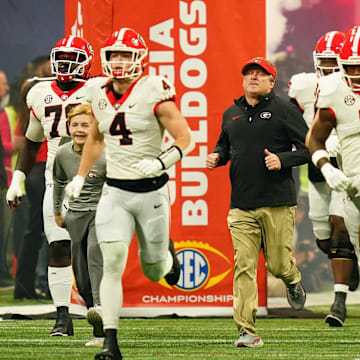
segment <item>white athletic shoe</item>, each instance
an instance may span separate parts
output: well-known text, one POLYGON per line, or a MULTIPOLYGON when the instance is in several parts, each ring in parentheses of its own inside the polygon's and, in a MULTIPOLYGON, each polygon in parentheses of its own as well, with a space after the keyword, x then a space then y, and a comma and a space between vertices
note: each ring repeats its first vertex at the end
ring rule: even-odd
POLYGON ((85 345, 85 346, 90 347, 103 347, 105 337, 94 337, 94 338, 88 341, 85 345))
POLYGON ((257 336, 253 336, 248 334, 244 331, 242 331, 238 340, 235 341, 234 344, 237 347, 261 347, 263 346, 263 342, 261 338, 257 336))

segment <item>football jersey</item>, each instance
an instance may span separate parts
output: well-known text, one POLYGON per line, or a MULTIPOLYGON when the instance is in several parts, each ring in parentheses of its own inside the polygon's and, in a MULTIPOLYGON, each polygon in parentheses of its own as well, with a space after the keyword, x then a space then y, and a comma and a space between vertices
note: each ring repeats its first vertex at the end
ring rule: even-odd
POLYGON ((79 82, 71 91, 62 91, 57 85, 56 81, 42 81, 33 86, 29 91, 27 95, 27 105, 31 112, 29 124, 25 135, 29 139, 35 142, 42 142, 46 137, 48 146, 47 159, 45 174, 46 183, 52 183, 52 173, 53 163, 57 149, 60 143, 61 138, 65 137, 69 137, 69 133, 66 122, 67 118, 66 116, 72 107, 85 102, 86 97, 85 90, 85 82, 79 82))
POLYGON ((315 107, 315 95, 318 81, 319 77, 314 73, 300 73, 292 76, 289 82, 288 94, 291 98, 295 99, 299 107, 303 113, 304 119, 309 127, 310 127, 314 117, 315 107))
MULTIPOLYGON (((158 76, 142 76, 118 99, 110 88, 106 85, 110 80, 106 78, 100 78, 90 79, 86 85, 87 89, 87 99, 91 104, 100 131, 104 136, 107 173, 107 178, 134 180, 146 178, 138 169, 131 166, 143 159, 155 159, 162 151, 164 128, 156 116, 157 105, 164 101, 175 99, 175 88, 166 78, 158 76)), ((158 175, 162 174, 161 170, 158 175)))
POLYGON ((342 78, 341 73, 337 72, 324 77, 319 80, 319 92, 316 106, 319 108, 325 108, 330 109, 336 121, 336 131, 341 145, 342 165, 343 170, 346 176, 351 177, 360 174, 360 157, 358 153, 360 145, 360 96, 352 91, 345 83, 342 78))

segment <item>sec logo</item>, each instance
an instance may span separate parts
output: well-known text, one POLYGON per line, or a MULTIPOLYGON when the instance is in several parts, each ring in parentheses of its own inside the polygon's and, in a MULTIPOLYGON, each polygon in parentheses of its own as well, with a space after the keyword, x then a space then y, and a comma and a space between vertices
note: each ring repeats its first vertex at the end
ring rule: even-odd
MULTIPOLYGON (((201 289, 207 289, 212 287, 219 283, 232 271, 233 267, 232 262, 221 252, 209 244, 195 241, 182 241, 180 242, 174 242, 177 257, 181 265, 181 274, 178 282, 174 287, 179 290, 187 292, 201 289)), ((163 279, 158 282, 168 288, 173 288, 163 279)))

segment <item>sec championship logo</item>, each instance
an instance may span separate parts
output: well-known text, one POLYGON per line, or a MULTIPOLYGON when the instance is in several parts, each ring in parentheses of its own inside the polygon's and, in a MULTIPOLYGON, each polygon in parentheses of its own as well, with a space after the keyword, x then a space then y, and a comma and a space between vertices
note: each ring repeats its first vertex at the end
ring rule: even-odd
MULTIPOLYGON (((233 266, 230 260, 221 252, 209 244, 201 242, 191 241, 174 242, 177 255, 181 265, 181 273, 179 281, 174 287, 183 291, 195 291, 201 289, 207 289, 214 286, 223 280, 232 270, 233 266)), ((163 278, 159 283, 166 287, 171 288, 163 278)))

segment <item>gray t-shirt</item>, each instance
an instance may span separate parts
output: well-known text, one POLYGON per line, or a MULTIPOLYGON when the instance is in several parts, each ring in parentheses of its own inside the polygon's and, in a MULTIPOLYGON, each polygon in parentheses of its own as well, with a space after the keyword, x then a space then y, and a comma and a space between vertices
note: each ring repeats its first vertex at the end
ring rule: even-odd
MULTIPOLYGON (((73 178, 77 173, 79 165, 81 159, 81 155, 73 150, 72 141, 59 147, 56 153, 53 169, 54 190, 53 194, 54 204, 54 211, 55 215, 60 215, 62 212, 62 205, 64 198, 64 188, 73 178)), ((68 205, 71 210, 78 211, 83 211, 96 210, 97 205, 100 198, 106 174, 106 165, 104 153, 102 154, 97 162, 89 172, 79 197, 75 199, 69 199, 68 205)))

